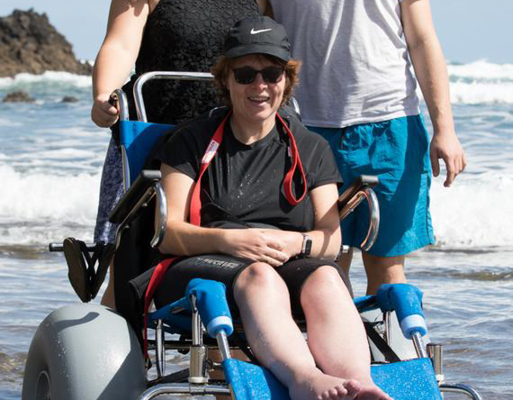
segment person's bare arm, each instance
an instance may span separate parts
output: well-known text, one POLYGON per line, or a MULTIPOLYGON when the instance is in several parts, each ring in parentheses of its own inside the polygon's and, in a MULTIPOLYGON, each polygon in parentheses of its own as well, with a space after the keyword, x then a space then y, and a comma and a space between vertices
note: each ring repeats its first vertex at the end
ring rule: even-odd
POLYGON ((311 195, 315 217, 315 226, 314 231, 309 233, 313 238, 312 256, 318 258, 333 260, 338 256, 341 246, 342 237, 340 227, 340 219, 338 209, 338 192, 336 184, 328 184, 316 188, 311 191, 311 195))
POLYGON ((140 47, 144 28, 149 12, 148 0, 112 0, 110 9, 106 36, 97 56, 93 71, 93 106, 91 112, 91 118, 99 127, 108 127, 114 124, 118 118, 117 111, 108 101, 111 93, 125 83, 135 63, 140 47))
POLYGON ((434 177, 438 176, 440 172, 439 159, 443 159, 446 165, 447 173, 444 186, 449 187, 459 173, 463 171, 466 165, 465 154, 455 132, 449 92, 449 83, 445 59, 432 22, 429 0, 406 0, 401 4, 402 22, 405 36, 408 46, 409 52, 420 87, 428 108, 429 114, 433 125, 434 133, 430 148, 430 155, 434 177))

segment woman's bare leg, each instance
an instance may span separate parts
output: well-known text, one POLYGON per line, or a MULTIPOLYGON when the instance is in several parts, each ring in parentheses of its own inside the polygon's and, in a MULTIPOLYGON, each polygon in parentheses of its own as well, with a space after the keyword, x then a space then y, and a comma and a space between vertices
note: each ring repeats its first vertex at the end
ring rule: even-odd
POLYGON ((355 380, 349 380, 327 375, 317 368, 315 361, 301 332, 292 318, 288 289, 281 278, 272 267, 264 263, 255 263, 243 271, 236 280, 234 292, 244 325, 247 338, 252 349, 259 361, 272 372, 282 383, 288 387, 290 395, 293 400, 341 400, 357 398, 361 384, 355 380))
POLYGON ((301 292, 301 302, 305 315, 307 323, 308 344, 318 366, 327 374, 348 379, 355 379, 363 384, 357 399, 390 399, 373 383, 370 373, 370 353, 365 331, 363 324, 347 288, 335 268, 327 265, 316 270, 306 281, 301 292))

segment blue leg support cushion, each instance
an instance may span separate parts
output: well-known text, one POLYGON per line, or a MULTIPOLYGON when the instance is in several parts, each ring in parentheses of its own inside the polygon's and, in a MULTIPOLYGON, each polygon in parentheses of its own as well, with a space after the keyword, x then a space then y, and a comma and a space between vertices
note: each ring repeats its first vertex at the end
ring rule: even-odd
MULTIPOLYGON (((372 377, 377 385, 395 400, 442 400, 430 359, 415 359, 413 360, 389 364, 371 366, 372 377)), ((235 359, 229 359, 222 362, 226 378, 237 400, 290 400, 287 388, 280 383, 268 370, 262 367, 235 359)))
POLYGON ((287 388, 280 383, 268 370, 262 367, 235 359, 228 359, 222 362, 226 379, 237 400, 290 400, 287 388))
POLYGON ((371 366, 372 377, 375 383, 390 396, 395 400, 443 400, 436 380, 435 373, 430 359, 425 358, 387 364, 371 366))

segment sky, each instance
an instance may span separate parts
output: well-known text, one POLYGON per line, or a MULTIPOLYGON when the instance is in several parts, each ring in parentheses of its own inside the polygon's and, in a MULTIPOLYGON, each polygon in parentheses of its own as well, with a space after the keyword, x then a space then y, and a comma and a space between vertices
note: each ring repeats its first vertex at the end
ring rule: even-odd
MULTIPOLYGON (((484 59, 494 63, 505 64, 513 64, 513 24, 511 20, 513 13, 513 0, 430 0, 436 29, 447 60, 454 62, 468 63, 474 61, 484 59)), ((23 10, 34 8, 35 11, 47 13, 50 21, 72 44, 75 54, 78 58, 90 60, 94 59, 105 34, 109 6, 111 0, 0 0, 0 16, 7 16, 16 8, 23 10)))

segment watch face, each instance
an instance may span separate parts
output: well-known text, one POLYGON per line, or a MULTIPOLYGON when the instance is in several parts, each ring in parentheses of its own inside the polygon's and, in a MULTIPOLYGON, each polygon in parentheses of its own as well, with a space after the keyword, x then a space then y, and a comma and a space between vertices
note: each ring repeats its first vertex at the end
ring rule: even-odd
POLYGON ((311 254, 312 244, 312 239, 308 237, 306 237, 305 240, 305 246, 304 255, 307 256, 311 254))
POLYGON ((303 239, 301 255, 305 256, 309 256, 311 253, 312 243, 312 239, 308 236, 304 234, 303 235, 303 239))

